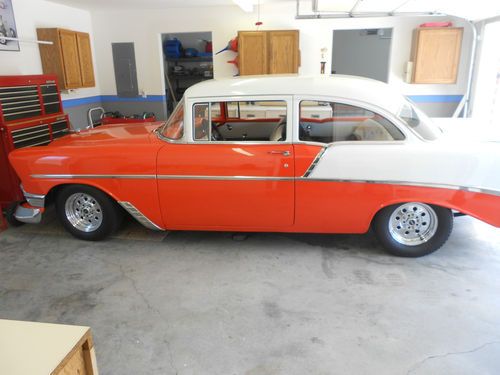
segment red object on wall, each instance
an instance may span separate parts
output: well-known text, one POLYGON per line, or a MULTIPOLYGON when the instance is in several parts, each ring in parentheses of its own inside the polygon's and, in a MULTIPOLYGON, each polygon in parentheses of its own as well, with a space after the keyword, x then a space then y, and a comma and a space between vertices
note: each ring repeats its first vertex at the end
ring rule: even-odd
POLYGON ((233 64, 237 67, 239 66, 238 57, 237 55, 233 60, 226 61, 228 62, 226 63, 233 64))
POLYGON ((448 22, 450 21, 446 22, 430 22, 424 23, 419 25, 419 27, 450 27, 452 26, 452 22, 448 22))
POLYGON ((20 182, 14 171, 9 164, 8 155, 12 150, 19 148, 40 146, 45 145, 69 132, 70 126, 68 116, 63 113, 60 93, 56 76, 48 75, 28 75, 26 76, 0 76, 0 207, 4 209, 13 203, 23 200, 23 195, 19 186, 20 182))
POLYGON ((222 52, 229 50, 229 51, 238 52, 238 37, 235 37, 229 41, 226 47, 216 53, 216 55, 222 52))

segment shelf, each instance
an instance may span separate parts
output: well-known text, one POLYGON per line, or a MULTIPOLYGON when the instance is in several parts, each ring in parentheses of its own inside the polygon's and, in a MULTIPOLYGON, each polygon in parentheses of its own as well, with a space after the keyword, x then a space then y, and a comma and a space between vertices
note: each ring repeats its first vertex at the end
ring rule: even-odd
POLYGON ((166 61, 171 62, 177 62, 181 63, 190 62, 213 62, 213 56, 208 56, 210 57, 196 57, 172 58, 168 58, 170 57, 165 58, 166 61))

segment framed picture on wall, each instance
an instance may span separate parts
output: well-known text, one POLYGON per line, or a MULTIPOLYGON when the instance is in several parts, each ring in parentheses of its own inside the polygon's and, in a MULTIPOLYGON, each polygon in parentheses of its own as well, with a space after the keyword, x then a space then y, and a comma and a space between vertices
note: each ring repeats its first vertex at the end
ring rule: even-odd
POLYGON ((17 38, 17 32, 12 4, 12 0, 0 0, 0 51, 19 51, 20 49, 19 42, 6 39, 7 38, 17 38))

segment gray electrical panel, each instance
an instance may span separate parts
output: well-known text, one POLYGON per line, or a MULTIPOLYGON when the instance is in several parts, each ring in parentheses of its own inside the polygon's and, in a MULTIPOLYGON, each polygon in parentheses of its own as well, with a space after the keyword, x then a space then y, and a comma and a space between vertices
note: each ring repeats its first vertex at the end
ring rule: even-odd
POLYGON ((134 43, 112 43, 112 48, 117 94, 120 97, 137 97, 139 93, 138 92, 137 73, 136 68, 134 43))

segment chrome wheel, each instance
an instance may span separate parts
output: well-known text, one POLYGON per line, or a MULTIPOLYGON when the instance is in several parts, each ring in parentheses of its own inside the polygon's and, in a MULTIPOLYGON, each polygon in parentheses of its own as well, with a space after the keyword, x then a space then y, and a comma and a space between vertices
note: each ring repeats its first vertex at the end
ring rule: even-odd
POLYGON ((412 202, 401 205, 394 210, 390 217, 388 224, 389 233, 394 240, 401 244, 408 246, 417 246, 427 242, 436 234, 438 226, 438 220, 437 215, 433 208, 428 205, 423 203, 412 202))
POLYGON ((100 205, 96 199, 90 195, 85 193, 74 193, 68 197, 65 203, 65 214, 67 219, 75 229, 85 232, 92 232, 96 230, 101 226, 103 218, 102 209, 100 205))

